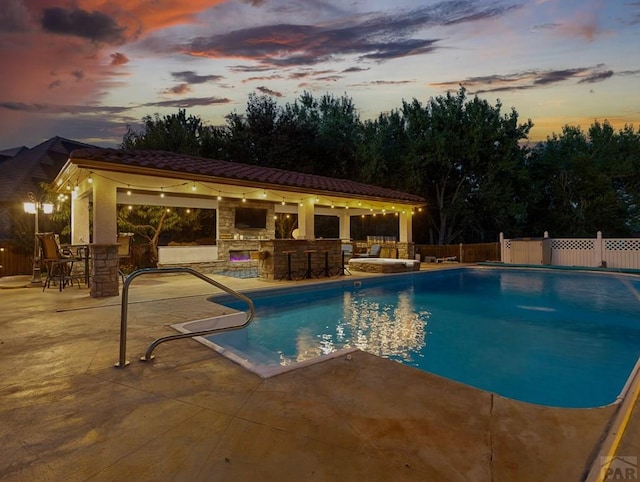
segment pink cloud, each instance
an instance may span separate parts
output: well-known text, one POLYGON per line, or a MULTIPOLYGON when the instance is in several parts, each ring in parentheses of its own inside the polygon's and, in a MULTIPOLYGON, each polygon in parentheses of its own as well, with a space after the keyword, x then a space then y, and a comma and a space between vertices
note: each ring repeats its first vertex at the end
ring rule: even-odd
MULTIPOLYGON (((129 59, 124 53, 111 50, 110 45, 123 45, 150 32, 170 26, 193 22, 198 13, 223 2, 223 0, 190 0, 185 2, 157 0, 74 0, 71 5, 55 0, 2 0, 4 13, 0 13, 0 44, 3 65, 10 65, 11 69, 0 75, 0 102, 12 102, 28 104, 85 105, 98 104, 115 76, 122 76, 119 67, 128 63, 129 59), (98 32, 90 30, 94 25, 98 32)), ((20 128, 16 124, 27 118, 7 109, 0 109, 0 130, 20 128)))

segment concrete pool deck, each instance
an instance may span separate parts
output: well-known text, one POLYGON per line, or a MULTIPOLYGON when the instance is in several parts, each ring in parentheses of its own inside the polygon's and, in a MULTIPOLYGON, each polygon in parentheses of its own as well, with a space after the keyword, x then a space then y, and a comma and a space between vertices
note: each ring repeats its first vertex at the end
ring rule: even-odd
MULTIPOLYGON (((599 443, 615 411, 615 406, 591 409, 561 409, 537 406, 511 400, 358 351, 264 380, 189 338, 158 346, 153 363, 137 362, 153 339, 174 332, 168 325, 212 315, 212 306, 204 297, 217 291, 200 280, 179 274, 140 278, 131 286, 127 353, 131 364, 122 370, 113 367, 119 351, 120 297, 91 299, 86 288, 48 289, 26 288, 0 289, 0 447, 0 480, 17 481, 247 481, 361 481, 581 481, 597 456, 599 443)), ((640 417, 634 414, 617 454, 636 458, 640 453, 640 417)), ((295 284, 215 277, 236 290, 295 284)), ((24 280, 0 279, 0 286, 23 286, 24 280)))

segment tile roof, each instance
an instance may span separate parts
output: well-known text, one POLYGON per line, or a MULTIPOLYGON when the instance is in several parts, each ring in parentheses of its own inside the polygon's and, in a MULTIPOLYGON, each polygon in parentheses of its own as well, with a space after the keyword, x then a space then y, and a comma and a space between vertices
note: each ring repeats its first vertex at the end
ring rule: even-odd
POLYGON ((188 180, 190 175, 207 176, 251 183, 269 184, 286 188, 294 188, 348 195, 362 196, 415 203, 425 203, 424 198, 415 195, 353 181, 316 175, 301 173, 279 169, 197 157, 163 151, 145 150, 125 150, 105 148, 88 148, 72 151, 70 158, 71 162, 82 166, 82 160, 91 161, 92 167, 97 163, 111 165, 112 171, 117 166, 139 167, 182 174, 188 180))

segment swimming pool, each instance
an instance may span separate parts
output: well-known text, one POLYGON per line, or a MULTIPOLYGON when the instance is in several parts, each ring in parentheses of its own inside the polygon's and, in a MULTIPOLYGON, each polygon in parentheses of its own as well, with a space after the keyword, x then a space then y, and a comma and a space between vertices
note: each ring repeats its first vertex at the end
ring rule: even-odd
MULTIPOLYGON (((457 381, 519 400, 545 405, 569 407, 593 407, 612 403, 619 394, 640 355, 640 279, 636 277, 540 270, 461 268, 451 270, 398 275, 306 287, 250 294, 256 305, 256 319, 247 329, 211 336, 209 340, 256 366, 267 367, 287 366, 346 348, 356 348, 457 381)), ((213 302, 234 306, 224 297, 212 297, 213 302)))

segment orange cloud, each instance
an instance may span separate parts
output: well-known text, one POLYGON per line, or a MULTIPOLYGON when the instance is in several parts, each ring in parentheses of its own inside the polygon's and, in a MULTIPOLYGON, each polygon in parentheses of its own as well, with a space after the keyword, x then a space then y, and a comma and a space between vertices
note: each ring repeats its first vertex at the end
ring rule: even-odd
MULTIPOLYGON (((77 0, 62 8, 60 0, 1 0, 9 13, 0 16, 0 44, 3 64, 12 67, 0 76, 0 102, 22 103, 26 105, 97 105, 115 77, 121 75, 119 67, 130 62, 125 53, 104 50, 111 44, 123 45, 148 33, 170 26, 194 22, 198 13, 222 3, 224 0, 77 0)), ((9 109, 0 109, 0 130, 20 129, 19 123, 27 117, 9 109)))
POLYGON ((129 60, 127 56, 121 53, 117 52, 110 55, 111 59, 112 59, 110 65, 112 66, 116 66, 123 65, 129 62, 129 60))
MULTIPOLYGON (((226 2, 228 0, 191 0, 187 1, 175 0, 111 0, 107 2, 103 0, 76 0, 76 4, 78 8, 89 11, 98 11, 110 15, 117 20, 119 24, 127 28, 126 36, 130 39, 137 38, 141 35, 160 29, 194 22, 197 15, 201 12, 226 2)), ((50 3, 45 0, 37 0, 41 3, 50 3)))

